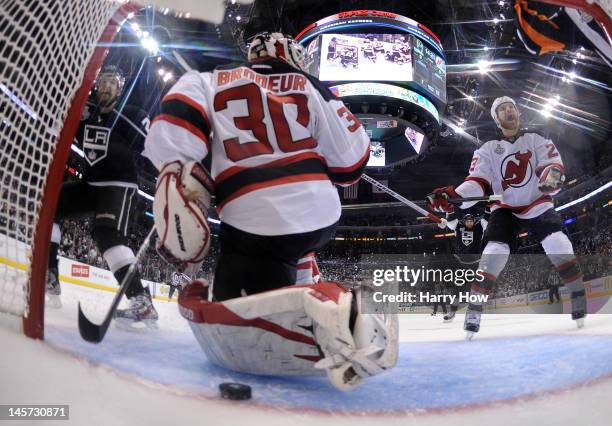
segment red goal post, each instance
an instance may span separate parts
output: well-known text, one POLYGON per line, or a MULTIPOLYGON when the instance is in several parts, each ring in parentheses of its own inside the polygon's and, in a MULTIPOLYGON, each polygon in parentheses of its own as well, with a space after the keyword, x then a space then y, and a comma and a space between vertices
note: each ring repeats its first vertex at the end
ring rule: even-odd
POLYGON ((96 47, 98 43, 110 43, 129 13, 138 9, 132 4, 110 0, 69 0, 40 2, 33 0, 16 0, 3 4, 0 24, 0 108, 3 112, 0 130, 0 229, 0 311, 23 317, 23 331, 29 337, 42 339, 44 335, 44 311, 46 275, 51 229, 65 167, 71 147, 89 91, 107 53, 108 48, 96 47))

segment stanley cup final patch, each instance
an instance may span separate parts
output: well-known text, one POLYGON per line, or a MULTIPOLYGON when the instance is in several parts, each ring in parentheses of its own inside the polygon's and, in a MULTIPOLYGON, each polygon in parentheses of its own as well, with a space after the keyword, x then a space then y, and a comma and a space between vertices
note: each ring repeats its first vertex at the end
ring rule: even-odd
POLYGON ((86 161, 92 166, 107 157, 108 145, 109 141, 110 129, 105 127, 86 125, 84 129, 83 138, 83 153, 84 151, 86 161))

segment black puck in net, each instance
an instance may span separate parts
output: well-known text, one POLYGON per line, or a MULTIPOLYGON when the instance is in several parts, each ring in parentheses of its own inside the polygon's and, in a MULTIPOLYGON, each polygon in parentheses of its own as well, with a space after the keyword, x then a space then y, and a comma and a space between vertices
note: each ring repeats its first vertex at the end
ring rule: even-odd
POLYGON ((219 385, 219 389, 222 397, 226 399, 235 400, 245 400, 250 399, 252 395, 252 391, 250 386, 245 384, 239 383, 223 383, 219 385))

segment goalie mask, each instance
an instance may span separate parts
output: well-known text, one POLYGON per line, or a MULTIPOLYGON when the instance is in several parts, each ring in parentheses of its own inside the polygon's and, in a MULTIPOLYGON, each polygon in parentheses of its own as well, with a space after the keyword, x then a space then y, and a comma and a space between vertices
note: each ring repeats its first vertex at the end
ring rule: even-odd
POLYGON ((304 48, 291 38, 280 33, 269 33, 265 32, 256 35, 251 42, 249 46, 248 59, 250 61, 272 57, 282 60, 286 62, 293 67, 298 69, 304 72, 304 48))

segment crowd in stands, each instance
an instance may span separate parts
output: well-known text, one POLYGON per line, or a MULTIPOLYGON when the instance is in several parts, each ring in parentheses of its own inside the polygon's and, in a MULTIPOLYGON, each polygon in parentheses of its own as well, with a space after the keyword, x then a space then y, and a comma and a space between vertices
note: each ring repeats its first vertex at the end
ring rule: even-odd
MULTIPOLYGON (((452 254, 454 237, 439 238, 441 233, 450 233, 449 229, 441 230, 434 225, 428 230, 408 230, 400 228, 407 222, 401 214, 384 213, 375 219, 359 215, 352 215, 343 220, 356 226, 372 226, 380 222, 399 227, 396 233, 378 230, 366 231, 355 230, 339 233, 343 239, 333 240, 317 253, 318 263, 323 275, 327 279, 343 282, 359 282, 361 270, 360 262, 363 255, 413 254, 428 255, 452 254), (402 238, 387 240, 392 234, 402 238)), ((612 274, 612 208, 606 205, 610 190, 598 196, 560 212, 568 223, 567 229, 579 259, 586 280, 612 274)), ((498 280, 497 297, 509 296, 548 288, 549 276, 556 274, 542 250, 540 244, 529 235, 525 235, 518 239, 509 263, 498 280)), ((94 266, 105 268, 105 262, 91 237, 91 221, 86 219, 71 219, 62 221, 62 241, 59 254, 94 266)), ((156 282, 169 282, 174 269, 159 257, 151 243, 140 265, 142 278, 156 282)), ((199 277, 211 280, 218 255, 218 241, 213 227, 213 239, 210 252, 203 265, 199 277)), ((148 230, 136 223, 131 232, 128 245, 136 252, 145 238, 148 230)), ((602 178, 594 180, 580 190, 581 194, 589 193, 606 181, 602 178)))

